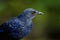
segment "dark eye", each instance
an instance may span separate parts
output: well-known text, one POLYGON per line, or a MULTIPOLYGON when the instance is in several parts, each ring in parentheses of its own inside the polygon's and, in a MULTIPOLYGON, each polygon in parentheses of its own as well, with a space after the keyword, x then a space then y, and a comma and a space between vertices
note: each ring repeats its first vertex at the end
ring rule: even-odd
POLYGON ((32 14, 33 14, 37 12, 33 11, 32 14))

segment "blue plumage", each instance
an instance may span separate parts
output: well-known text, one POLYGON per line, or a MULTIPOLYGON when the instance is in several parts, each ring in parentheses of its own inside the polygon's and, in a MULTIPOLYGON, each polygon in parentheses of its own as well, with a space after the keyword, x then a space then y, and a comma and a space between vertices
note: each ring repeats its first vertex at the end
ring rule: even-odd
MULTIPOLYGON (((31 32, 32 28, 32 20, 38 13, 39 15, 39 12, 34 9, 30 8, 29 8, 25 10, 24 10, 21 15, 15 17, 8 21, 3 24, 2 25, 3 30, 6 32, 9 37, 18 39, 22 38, 26 36, 31 32)), ((41 14, 42 13, 40 13, 40 14, 41 14)))

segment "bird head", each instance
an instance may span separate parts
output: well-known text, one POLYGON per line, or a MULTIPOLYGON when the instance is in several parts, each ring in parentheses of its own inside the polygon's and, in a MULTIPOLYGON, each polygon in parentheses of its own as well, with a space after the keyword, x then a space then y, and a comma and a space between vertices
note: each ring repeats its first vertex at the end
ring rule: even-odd
POLYGON ((27 18, 29 19, 33 19, 37 14, 42 15, 43 13, 36 10, 32 8, 28 8, 24 10, 24 14, 25 13, 27 18))

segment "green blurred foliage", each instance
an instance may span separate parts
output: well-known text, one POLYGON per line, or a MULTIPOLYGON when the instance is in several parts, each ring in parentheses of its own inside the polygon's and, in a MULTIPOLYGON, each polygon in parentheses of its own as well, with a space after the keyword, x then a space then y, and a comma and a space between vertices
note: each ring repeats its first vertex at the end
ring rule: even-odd
POLYGON ((33 19, 33 29, 31 33, 29 36, 27 36, 27 37, 21 40, 44 40, 47 39, 45 38, 46 37, 46 31, 45 28, 47 27, 47 30, 49 29, 50 31, 51 29, 53 30, 56 27, 58 29, 59 28, 60 29, 59 26, 60 26, 60 14, 59 14, 60 13, 60 0, 0 0, 0 24, 4 23, 6 21, 9 20, 10 18, 20 15, 21 12, 23 12, 24 9, 26 9, 26 8, 33 8, 39 11, 42 11, 44 13, 44 15, 38 15, 33 19), (51 27, 49 27, 50 25, 51 27), (49 25, 49 26, 46 25, 49 25), (50 28, 53 27, 53 28, 50 28), (51 25, 52 25, 52 26, 51 25))

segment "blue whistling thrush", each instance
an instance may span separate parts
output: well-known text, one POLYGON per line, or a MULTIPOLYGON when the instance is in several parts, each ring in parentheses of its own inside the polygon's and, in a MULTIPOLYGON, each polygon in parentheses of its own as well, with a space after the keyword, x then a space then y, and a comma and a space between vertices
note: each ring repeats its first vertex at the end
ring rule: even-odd
POLYGON ((31 31, 32 30, 32 20, 37 14, 42 14, 42 12, 39 12, 36 10, 32 8, 29 8, 23 11, 22 14, 13 18, 12 18, 9 21, 7 21, 1 25, 0 25, 0 37, 2 37, 2 40, 5 38, 5 40, 6 40, 6 37, 8 40, 18 40, 28 35, 31 31), (3 34, 1 35, 1 34, 3 34), (2 35, 4 35, 2 36, 2 35), (4 37, 3 37, 4 36, 4 37))

